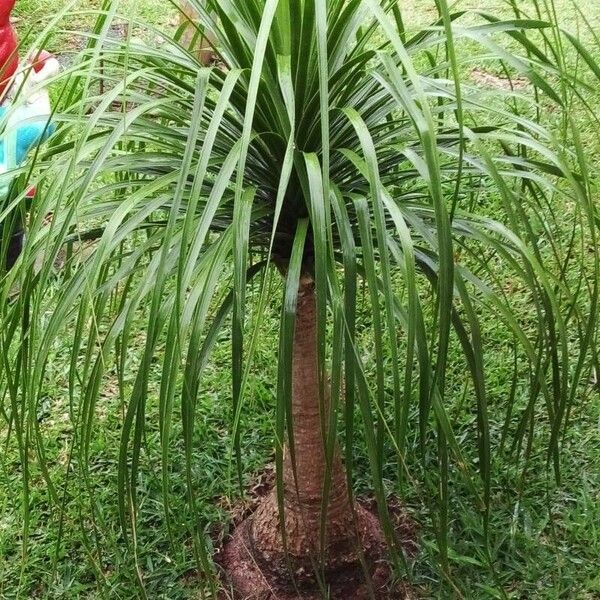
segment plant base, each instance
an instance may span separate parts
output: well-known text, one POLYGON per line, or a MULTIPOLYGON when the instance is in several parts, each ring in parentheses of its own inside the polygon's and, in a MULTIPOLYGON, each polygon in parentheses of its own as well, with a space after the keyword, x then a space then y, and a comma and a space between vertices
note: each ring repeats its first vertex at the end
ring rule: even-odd
POLYGON ((355 560, 338 562, 337 566, 325 572, 328 595, 322 593, 313 575, 302 568, 293 573, 297 588, 294 588, 289 570, 279 565, 263 565, 259 553, 255 550, 252 533, 253 514, 236 527, 231 537, 223 547, 219 560, 225 574, 227 588, 232 590, 234 599, 241 600, 317 600, 326 597, 335 600, 365 600, 372 597, 369 592, 369 582, 375 598, 380 599, 403 598, 404 594, 394 593, 389 588, 390 570, 385 558, 386 546, 383 533, 375 514, 358 504, 356 509, 357 531, 362 553, 362 564, 357 555, 355 560))

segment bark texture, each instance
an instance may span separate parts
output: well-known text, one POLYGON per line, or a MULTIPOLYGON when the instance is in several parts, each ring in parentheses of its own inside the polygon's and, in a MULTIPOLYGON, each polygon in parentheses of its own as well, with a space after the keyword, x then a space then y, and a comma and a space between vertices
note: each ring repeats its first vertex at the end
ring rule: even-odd
MULTIPOLYGON (((293 355, 292 400, 295 470, 289 446, 284 451, 284 501, 285 545, 282 533, 276 490, 269 494, 251 517, 236 530, 232 540, 224 550, 224 565, 240 598, 284 598, 293 597, 294 586, 307 593, 306 598, 321 597, 318 586, 319 578, 329 586, 331 598, 368 598, 365 581, 371 578, 376 590, 384 586, 390 574, 383 560, 385 545, 379 523, 374 514, 357 505, 353 509, 348 494, 345 472, 337 444, 334 451, 327 498, 325 502, 323 496, 327 470, 326 452, 324 444, 317 356, 317 323, 314 284, 306 281, 301 284, 298 296, 293 355), (320 535, 325 522, 324 537, 320 535)), ((322 412, 327 415, 329 402, 327 394, 322 412)))
MULTIPOLYGON (((331 473, 326 515, 322 515, 323 493, 326 475, 326 461, 320 405, 320 395, 317 360, 316 303, 313 283, 303 283, 299 291, 293 352, 292 397, 292 409, 294 428, 294 440, 295 478, 291 452, 286 447, 284 462, 284 514, 288 553, 297 562, 307 558, 313 561, 320 557, 327 560, 327 555, 350 551, 356 546, 351 508, 346 486, 346 479, 339 450, 335 448, 331 473), (321 524, 324 518, 326 525, 324 547, 321 547, 321 524)), ((258 510, 253 520, 252 532, 256 548, 270 563, 275 556, 284 554, 283 539, 281 533, 276 494, 275 491, 258 510)))

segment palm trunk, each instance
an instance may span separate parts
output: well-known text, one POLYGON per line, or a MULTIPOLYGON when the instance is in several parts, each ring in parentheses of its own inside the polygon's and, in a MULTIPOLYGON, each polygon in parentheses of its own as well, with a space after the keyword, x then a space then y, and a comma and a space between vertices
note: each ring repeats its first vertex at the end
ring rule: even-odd
MULTIPOLYGON (((327 562, 327 554, 354 551, 357 537, 354 533, 352 512, 346 485, 346 477, 337 445, 334 451, 325 516, 322 510, 327 468, 326 454, 323 441, 320 404, 320 395, 317 360, 316 309, 314 286, 311 282, 301 285, 298 297, 293 353, 292 390, 292 405, 295 470, 292 461, 292 453, 286 447, 284 463, 284 515, 286 534, 286 546, 289 555, 302 562, 306 559, 313 560, 320 555, 327 562), (325 546, 321 548, 321 525, 325 522, 325 546)), ((270 499, 261 506, 254 519, 252 531, 256 546, 265 554, 283 553, 283 545, 276 495, 274 491, 270 499)), ((329 410, 327 393, 325 395, 325 415, 329 410)))
MULTIPOLYGON (((359 505, 352 506, 348 494, 345 472, 337 444, 334 450, 326 502, 323 495, 327 478, 327 462, 322 431, 318 366, 316 304, 313 281, 301 283, 298 295, 292 370, 292 407, 295 466, 288 446, 284 449, 283 496, 284 515, 280 515, 276 489, 266 497, 253 515, 237 528, 231 541, 225 546, 221 560, 238 598, 285 600, 298 597, 295 590, 301 590, 303 599, 322 598, 318 582, 326 586, 331 599, 357 600, 369 597, 368 589, 374 590, 376 599, 388 580, 389 570, 382 560, 386 549, 377 517, 359 505), (283 520, 285 527, 285 542, 281 526, 283 520)), ((329 411, 328 394, 325 395, 324 415, 329 411)))

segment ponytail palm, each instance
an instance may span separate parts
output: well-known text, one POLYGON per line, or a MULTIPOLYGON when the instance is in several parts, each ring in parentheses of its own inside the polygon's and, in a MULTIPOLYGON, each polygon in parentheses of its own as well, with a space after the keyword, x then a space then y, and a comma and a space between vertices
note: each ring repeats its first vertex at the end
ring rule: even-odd
MULTIPOLYGON (((189 506, 197 511, 194 463, 202 448, 194 434, 200 391, 212 350, 225 336, 231 344, 231 389, 214 390, 223 406, 231 404, 231 446, 222 448, 244 481, 241 418, 247 409, 255 354, 274 289, 281 289, 279 337, 271 349, 277 372, 272 413, 278 485, 239 529, 225 552, 238 593, 271 588, 274 597, 293 597, 295 587, 311 597, 380 597, 390 576, 382 552, 401 575, 408 564, 388 510, 388 496, 421 484, 431 511, 440 571, 451 580, 449 537, 453 489, 465 489, 479 515, 484 545, 488 545, 494 478, 494 452, 526 468, 538 427, 546 436, 547 467, 559 475, 561 440, 596 353, 598 261, 595 212, 586 157, 566 109, 586 110, 587 70, 566 68, 570 50, 596 76, 600 69, 579 43, 542 18, 505 20, 450 12, 444 0, 436 3, 440 19, 415 35, 404 30, 400 4, 384 0, 209 0, 194 2, 206 29, 216 40, 221 66, 207 70, 174 38, 154 48, 132 39, 119 43, 106 37, 117 7, 109 1, 81 58, 64 76, 56 118, 61 125, 50 147, 40 153, 30 174, 44 192, 32 215, 25 250, 16 268, 3 277, 0 381, 9 436, 21 452, 26 492, 29 461, 38 460, 53 502, 62 502, 61 486, 46 469, 44 430, 36 420, 54 347, 68 338, 69 418, 73 425, 71 458, 89 491, 91 515, 95 511, 89 464, 107 377, 116 377, 123 410, 117 482, 119 516, 126 539, 134 539, 141 508, 138 486, 147 430, 157 418, 165 527, 173 528, 171 469, 184 459, 189 506), (489 407, 484 333, 493 319, 511 344, 501 401, 489 407), (506 75, 507 90, 480 87, 466 77, 475 63, 506 75), (377 500, 377 518, 354 500, 353 481, 365 474, 377 500), (456 424, 458 395, 469 403, 470 426, 456 424), (51 264, 66 246, 65 269, 56 275, 51 264), (161 385, 154 395, 148 390, 159 361, 161 385), (510 89, 511 76, 527 82, 523 90, 510 89), (519 401, 514 390, 526 383, 527 392, 519 401), (6 302, 17 282, 20 296, 6 302), (136 352, 135 372, 126 372, 136 352)), ((212 568, 204 531, 194 531, 194 546, 199 566, 207 575, 212 568)))

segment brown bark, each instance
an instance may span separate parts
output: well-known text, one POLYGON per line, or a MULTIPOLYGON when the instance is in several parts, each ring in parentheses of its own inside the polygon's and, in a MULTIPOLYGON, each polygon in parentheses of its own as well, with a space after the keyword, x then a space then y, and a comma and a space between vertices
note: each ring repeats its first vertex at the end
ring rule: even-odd
MULTIPOLYGON (((294 440, 295 476, 291 452, 286 447, 284 462, 284 512, 287 552, 297 563, 321 557, 326 561, 332 560, 331 555, 341 558, 341 554, 354 553, 357 538, 354 531, 352 511, 346 485, 346 478, 337 444, 334 451, 325 515, 322 514, 323 498, 327 468, 320 408, 320 391, 317 360, 316 303, 313 283, 302 283, 298 297, 293 353, 292 392, 292 409, 294 440), (321 522, 325 522, 325 545, 321 547, 321 522)), ((281 534, 276 493, 271 496, 259 509, 254 518, 252 532, 257 550, 270 558, 284 554, 283 538, 281 534)), ((328 394, 324 395, 324 414, 328 413, 328 394)))
POLYGON ((200 22, 200 16, 197 11, 193 8, 189 2, 185 1, 182 7, 183 12, 180 16, 180 25, 186 25, 181 38, 183 45, 189 48, 194 41, 194 37, 196 36, 195 48, 191 48, 197 55, 201 63, 206 66, 210 66, 214 61, 215 57, 214 49, 215 38, 210 34, 206 34, 204 38, 197 36, 197 28, 192 24, 200 22))
MULTIPOLYGON (((378 593, 387 585, 389 570, 384 560, 385 542, 378 520, 374 514, 359 505, 351 506, 339 447, 335 446, 329 482, 329 491, 325 504, 323 496, 327 473, 327 465, 320 406, 321 402, 318 370, 316 302, 313 282, 302 281, 299 289, 293 352, 292 393, 292 409, 294 440, 295 478, 291 452, 285 447, 283 479, 285 542, 283 537, 276 490, 272 491, 259 506, 255 513, 237 528, 232 539, 224 548, 221 560, 238 598, 252 598, 286 600, 297 597, 295 589, 301 590, 303 599, 322 597, 317 583, 320 578, 328 588, 330 599, 369 598, 368 588, 374 589, 376 598, 384 597, 378 593), (324 544, 321 534, 324 522, 324 544)), ((328 394, 325 393, 323 414, 327 415, 329 408, 328 394)))

